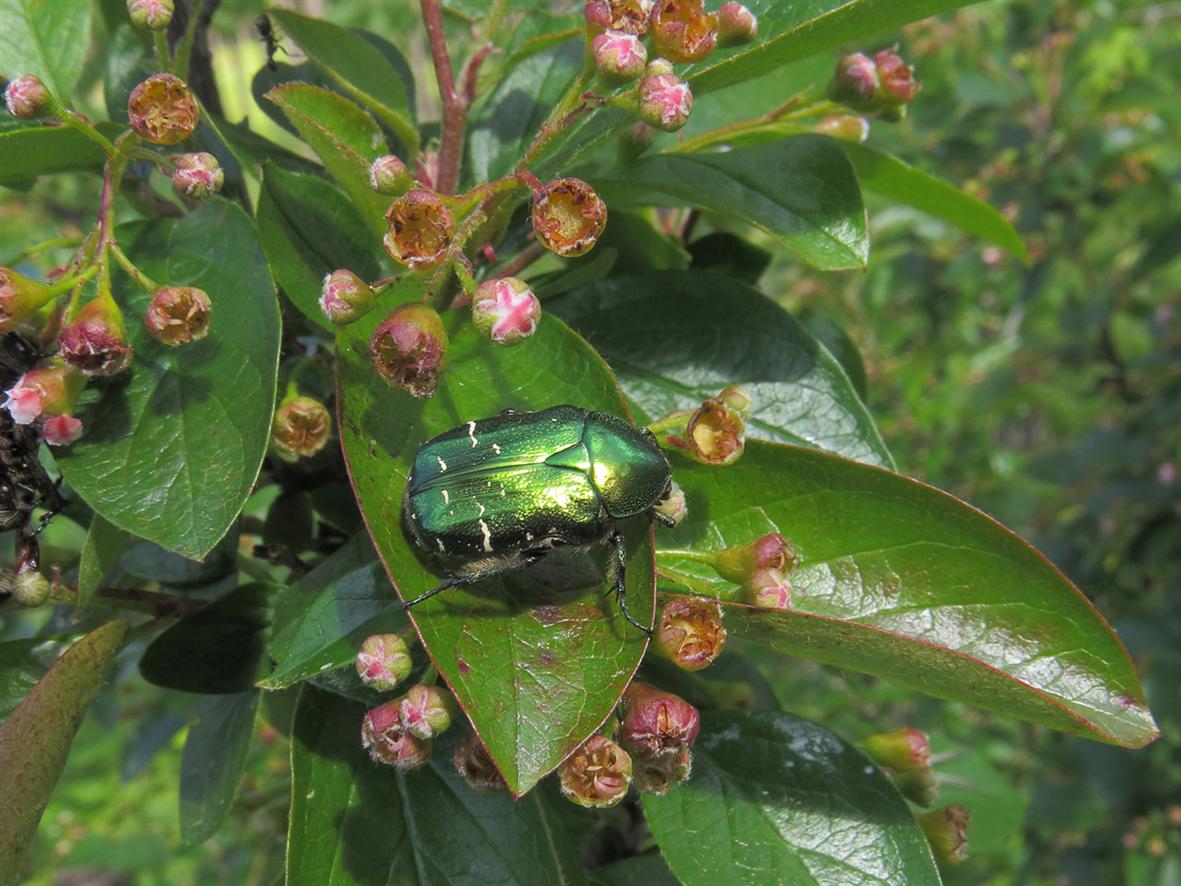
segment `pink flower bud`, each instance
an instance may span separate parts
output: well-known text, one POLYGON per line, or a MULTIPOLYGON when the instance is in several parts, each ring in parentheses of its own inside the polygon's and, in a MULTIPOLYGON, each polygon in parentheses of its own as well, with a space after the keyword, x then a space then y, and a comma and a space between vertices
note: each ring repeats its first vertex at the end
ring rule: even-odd
POLYGON ((361 734, 362 744, 375 762, 391 765, 404 770, 415 769, 425 765, 429 758, 431 746, 429 741, 418 738, 402 727, 400 717, 400 701, 396 700, 382 705, 368 712, 363 719, 361 734))
POLYGON ((665 795, 673 786, 687 781, 691 774, 692 760, 692 752, 686 747, 670 755, 655 757, 637 755, 633 760, 634 770, 634 784, 641 793, 657 796, 665 795))
POLYGON ((450 694, 442 687, 417 684, 410 687, 400 702, 400 713, 402 726, 417 738, 430 739, 449 728, 452 721, 453 704, 450 694))
POLYGON ((592 50, 595 61, 597 74, 603 82, 609 86, 617 86, 634 80, 644 72, 647 61, 647 51, 638 36, 621 31, 608 30, 595 37, 592 44, 592 50))
POLYGON ((624 798, 632 779, 632 762, 629 755, 616 743, 601 735, 593 735, 558 767, 560 790, 565 797, 578 805, 590 808, 604 808, 616 805, 624 798))
POLYGON ((495 343, 502 345, 513 345, 532 335, 536 331, 541 315, 541 306, 536 296, 526 282, 514 277, 506 277, 484 282, 477 287, 472 296, 473 321, 478 329, 495 343))
POLYGON ((661 610, 653 642, 657 652, 685 670, 694 671, 704 668, 713 662, 724 650, 728 635, 722 620, 722 608, 718 602, 704 597, 678 597, 664 604, 661 610))
POLYGON ((891 732, 872 735, 863 742, 863 747, 867 754, 880 765, 899 772, 930 768, 931 751, 928 736, 916 727, 904 727, 891 732))
POLYGON ((439 314, 427 305, 419 302, 402 304, 394 309, 376 329, 370 341, 370 357, 378 373, 389 383, 403 388, 416 397, 424 398, 433 396, 446 363, 448 340, 439 314))
POLYGON ((683 489, 674 481, 671 485, 669 495, 654 506, 652 510, 670 522, 672 526, 679 525, 687 515, 687 501, 683 489))
POLYGON ((450 211, 436 193, 426 189, 418 188, 408 192, 393 202, 387 210, 386 218, 389 228, 383 240, 387 253, 396 261, 414 270, 431 267, 439 263, 445 256, 455 229, 454 220, 450 211))
POLYGON ((356 274, 346 269, 339 269, 325 276, 320 301, 320 306, 326 317, 335 324, 343 326, 351 323, 365 314, 375 306, 376 300, 372 288, 356 274))
POLYGON ((277 450, 291 460, 314 455, 323 449, 330 438, 332 425, 331 415, 324 405, 313 398, 305 396, 296 396, 284 401, 276 411, 272 427, 272 439, 277 450))
POLYGON ((876 107, 875 100, 880 84, 880 79, 877 67, 873 60, 863 53, 854 53, 843 57, 838 61, 834 75, 828 86, 827 92, 830 99, 858 110, 872 110, 876 107))
POLYGON ((145 316, 145 326, 154 339, 170 347, 175 347, 206 338, 209 329, 212 306, 207 294, 197 287, 162 286, 156 290, 145 316))
POLYGON ((4 92, 5 104, 10 114, 19 119, 34 119, 43 115, 51 109, 52 102, 49 92, 41 80, 33 75, 24 75, 9 82, 4 92))
POLYGON ((29 319, 53 299, 55 294, 49 286, 44 283, 30 279, 9 268, 0 267, 0 333, 12 331, 21 323, 29 319))
POLYGON ((103 293, 84 305, 75 317, 64 324, 59 334, 58 341, 61 354, 65 361, 89 376, 109 376, 118 374, 128 369, 132 356, 132 350, 126 340, 121 312, 109 293, 103 293))
POLYGON ((562 257, 577 257, 589 251, 595 244, 605 228, 607 220, 607 206, 590 185, 576 177, 552 180, 534 193, 532 205, 532 227, 539 242, 546 248, 562 257))
POLYGON ((200 201, 220 191, 224 182, 224 173, 216 157, 206 152, 185 153, 176 158, 174 171, 171 177, 173 189, 177 195, 191 200, 200 201))
POLYGON ((745 422, 742 416, 728 406, 719 398, 709 398, 690 417, 683 436, 675 435, 668 438, 670 444, 682 449, 700 463, 718 466, 728 465, 740 458, 745 447, 745 422))
POLYGON ((649 29, 653 0, 587 0, 584 6, 584 17, 591 32, 611 30, 632 34, 642 38, 646 35, 649 29))
POLYGON ((966 833, 971 821, 971 814, 968 808, 960 804, 950 804, 931 812, 917 815, 916 817, 926 836, 937 859, 950 863, 960 862, 968 858, 968 842, 966 833))
POLYGON ((696 708, 675 694, 661 690, 649 684, 633 681, 625 691, 620 704, 622 719, 617 735, 621 744, 634 754, 648 757, 671 756, 690 746, 697 736, 700 726, 700 715, 696 708))
POLYGON ((784 572, 788 572, 795 567, 797 560, 793 545, 781 533, 770 533, 746 543, 729 547, 717 553, 713 565, 718 574, 729 581, 741 584, 749 581, 757 570, 771 568, 784 572))
POLYGON ((390 154, 380 156, 371 162, 369 169, 369 179, 371 188, 380 194, 391 196, 399 195, 407 191, 413 184, 413 176, 404 162, 399 157, 390 154))
POLYGON ((80 438, 83 430, 83 424, 79 419, 67 414, 59 414, 44 420, 41 427, 43 438, 47 444, 54 446, 68 445, 80 438))
POLYGON ((694 100, 689 85, 675 74, 655 62, 648 66, 648 72, 640 84, 638 113, 644 123, 667 132, 676 131, 685 125, 692 111, 694 100))
POLYGON ((472 788, 483 792, 505 791, 506 785, 484 745, 474 732, 469 732, 459 742, 454 750, 453 761, 457 771, 472 788))
POLYGON ((813 131, 823 135, 857 144, 865 142, 868 138, 871 126, 866 118, 854 115, 836 115, 823 118, 813 126, 813 131))
POLYGON ((355 664, 358 675, 366 685, 378 691, 387 692, 392 690, 409 675, 412 668, 412 661, 409 649, 404 639, 396 634, 379 634, 369 636, 362 644, 356 657, 355 664))
POLYGON ((200 107, 185 83, 176 76, 166 73, 159 73, 151 76, 136 86, 129 97, 128 108, 130 124, 137 134, 151 143, 162 145, 172 145, 184 140, 196 130, 200 120, 200 107))
POLYGON ((84 379, 78 371, 58 360, 26 372, 5 394, 7 398, 3 405, 10 413, 15 424, 29 425, 38 419, 65 414, 72 409, 85 384, 84 379))
POLYGON ((745 596, 748 602, 758 608, 774 610, 791 610, 791 583, 784 573, 774 568, 762 568, 757 570, 744 585, 745 596))
POLYGON ((705 13, 702 0, 658 0, 652 11, 651 18, 653 49, 659 55, 678 63, 696 62, 704 59, 715 49, 717 41, 717 14, 705 13))
POLYGON ((898 54, 895 47, 875 53, 874 60, 880 80, 880 87, 877 94, 878 105, 900 107, 910 104, 921 89, 921 85, 913 76, 914 68, 906 64, 898 54))
POLYGON ((737 46, 752 42, 758 35, 758 24, 756 16, 743 4, 734 0, 728 0, 723 3, 718 12, 718 44, 723 47, 737 46))
POLYGON ((174 0, 128 0, 127 7, 130 19, 134 26, 157 31, 166 29, 171 22, 174 12, 174 0))

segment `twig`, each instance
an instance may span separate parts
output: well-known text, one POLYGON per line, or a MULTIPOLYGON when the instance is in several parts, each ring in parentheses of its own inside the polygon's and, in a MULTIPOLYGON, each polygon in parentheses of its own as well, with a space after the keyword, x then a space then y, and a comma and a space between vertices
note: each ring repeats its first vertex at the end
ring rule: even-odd
POLYGON ((516 256, 502 268, 498 269, 495 276, 499 278, 515 276, 541 257, 546 252, 540 243, 534 242, 527 246, 516 256))
POLYGON ((419 0, 427 32, 442 105, 442 123, 438 177, 435 185, 438 192, 445 194, 452 194, 458 184, 468 103, 456 90, 453 71, 447 46, 441 7, 438 0, 419 0))

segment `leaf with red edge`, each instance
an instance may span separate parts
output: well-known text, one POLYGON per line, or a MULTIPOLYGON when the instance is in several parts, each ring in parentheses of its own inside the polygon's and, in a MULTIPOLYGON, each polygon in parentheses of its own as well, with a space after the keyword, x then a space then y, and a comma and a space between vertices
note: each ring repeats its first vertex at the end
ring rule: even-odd
MULTIPOLYGON (((414 608, 411 616, 432 660, 455 694, 515 794, 524 793, 597 729, 610 713, 642 657, 647 637, 621 617, 613 599, 603 597, 605 552, 600 545, 585 556, 576 552, 553 565, 548 560, 531 568, 529 575, 449 590, 414 608)), ((624 415, 624 404, 608 367, 586 343, 555 318, 547 316, 534 336, 513 348, 496 348, 476 332, 465 312, 444 317, 450 340, 448 369, 434 398, 420 401, 383 382, 368 359, 368 339, 391 305, 420 297, 421 285, 411 280, 382 298, 382 306, 338 335, 339 397, 341 439, 353 486, 375 545, 402 599, 411 599, 439 584, 441 578, 424 569, 402 532, 399 511, 411 460, 421 443, 466 421, 494 416, 507 409, 534 410, 565 403, 624 415)), ((654 584, 651 537, 647 526, 634 526, 629 534, 627 578, 629 609, 641 622, 651 618, 654 584)))

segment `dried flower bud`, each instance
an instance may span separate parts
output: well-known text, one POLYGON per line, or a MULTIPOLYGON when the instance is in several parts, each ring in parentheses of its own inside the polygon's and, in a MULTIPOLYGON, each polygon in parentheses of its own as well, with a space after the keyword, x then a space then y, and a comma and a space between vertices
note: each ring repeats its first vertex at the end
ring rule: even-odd
POLYGON ((372 288, 356 274, 346 269, 339 269, 325 276, 319 304, 326 317, 335 324, 342 326, 353 322, 365 314, 375 306, 376 298, 372 288))
POLYGON ((19 119, 36 119, 52 109, 52 98, 42 81, 34 75, 24 75, 9 82, 4 92, 5 104, 10 114, 19 119))
POLYGON ((381 195, 396 196, 404 193, 413 185, 414 181, 412 174, 404 162, 394 154, 387 154, 378 157, 371 162, 369 169, 369 179, 371 188, 381 195))
POLYGON ((651 18, 653 49, 659 55, 678 63, 696 62, 704 59, 716 48, 718 15, 704 12, 702 0, 658 0, 652 11, 651 18))
POLYGON ((400 713, 402 726, 415 736, 422 739, 430 739, 449 728, 453 718, 453 705, 450 693, 441 687, 417 684, 410 687, 406 694, 400 701, 400 713))
POLYGON ((584 16, 588 26, 592 32, 611 30, 619 31, 642 37, 646 35, 649 29, 653 0, 587 0, 584 6, 584 16))
POLYGON ((687 503, 684 491, 674 480, 670 487, 669 495, 654 506, 652 510, 662 517, 673 526, 679 525, 687 515, 687 503))
POLYGON ((925 733, 914 727, 904 727, 891 732, 875 734, 866 739, 863 743, 864 751, 878 764, 898 772, 911 771, 919 769, 929 769, 931 754, 929 740, 925 733))
POLYGON ((863 143, 868 139, 870 128, 868 120, 864 117, 853 115, 836 115, 823 118, 813 128, 814 132, 834 138, 857 144, 863 143))
POLYGON ((81 437, 83 429, 83 423, 78 419, 68 414, 59 414, 43 420, 41 427, 42 437, 47 444, 53 446, 59 446, 71 444, 81 437))
POLYGON ((634 784, 641 793, 657 796, 665 795, 673 786, 687 781, 691 775, 692 753, 687 747, 670 755, 659 757, 636 756, 633 761, 634 769, 634 784))
POLYGON ((370 357, 378 373, 389 383, 404 388, 413 396, 423 398, 433 396, 446 362, 448 340, 439 314, 427 305, 415 302, 401 305, 394 309, 376 329, 370 341, 370 357))
POLYGON ((731 464, 742 456, 745 444, 745 422, 741 415, 729 407, 719 398, 709 398, 691 415, 683 436, 669 436, 669 443, 686 451, 695 460, 705 464, 719 466, 731 464))
POLYGON ((453 761, 457 771, 472 788, 484 792, 492 792, 505 790, 507 786, 484 745, 474 732, 469 732, 459 742, 454 750, 453 761))
POLYGON ((472 296, 473 321, 478 329, 495 343, 502 345, 513 345, 532 335, 536 331, 541 315, 540 302, 526 282, 514 277, 506 277, 484 282, 477 287, 472 296))
POLYGON ((326 446, 331 434, 332 422, 330 413, 324 405, 314 398, 303 396, 296 396, 285 400, 276 411, 272 427, 272 440, 281 454, 292 459, 315 455, 326 446))
POLYGON ((532 227, 539 242, 546 248, 560 256, 575 257, 585 254, 593 247, 605 228, 607 220, 607 207, 597 193, 584 181, 574 178, 552 180, 534 193, 532 205, 532 227))
POLYGON ((400 700, 395 700, 382 705, 368 712, 363 719, 361 734, 362 746, 367 750, 374 761, 406 770, 418 768, 424 765, 429 758, 431 745, 429 741, 418 738, 402 727, 400 717, 400 700))
POLYGON ((416 188, 401 196, 390 205, 385 216, 389 228, 383 240, 387 253, 397 262, 415 270, 434 266, 444 258, 455 229, 454 220, 450 211, 436 193, 427 189, 416 188))
POLYGON ((409 649, 404 639, 396 634, 378 634, 367 637, 358 651, 355 662, 357 672, 363 682, 369 687, 382 692, 391 691, 402 681, 408 677, 412 667, 412 661, 409 649))
POLYGON ((700 715, 696 708, 675 694, 661 690, 649 684, 633 681, 624 692, 620 705, 622 721, 616 736, 622 745, 637 756, 655 757, 675 755, 692 745, 700 729, 700 715))
POLYGON ((85 384, 83 376, 74 368, 58 360, 33 369, 26 373, 5 393, 7 398, 1 407, 8 410, 14 422, 24 426, 39 420, 68 413, 72 409, 85 384))
POLYGON ((644 78, 640 83, 638 114, 644 123, 667 132, 675 131, 686 125, 693 108, 694 100, 689 84, 667 69, 667 62, 659 64, 665 60, 659 59, 649 65, 644 78))
POLYGON ((162 145, 172 145, 184 140, 196 130, 200 120, 200 107, 185 83, 179 78, 169 73, 158 73, 147 78, 135 87, 129 97, 128 110, 130 123, 135 132, 151 143, 162 145))
POLYGON ((895 47, 877 52, 874 58, 880 82, 880 86, 876 96, 879 107, 902 107, 911 103, 921 89, 921 84, 913 77, 914 69, 903 61, 895 47))
POLYGON ((204 339, 208 333, 211 317, 211 303, 206 293, 199 288, 179 286, 161 286, 155 292, 145 315, 145 326, 154 339, 170 347, 175 347, 204 339))
POLYGON ((718 12, 718 45, 724 47, 736 46, 752 42, 758 35, 758 24, 756 16, 743 4, 734 0, 728 0, 723 3, 718 12))
POLYGON ((177 195, 190 200, 200 201, 220 191, 224 183, 224 173, 216 157, 206 152, 185 153, 175 159, 175 167, 171 177, 173 189, 177 195))
POLYGON ((109 293, 101 293, 83 307, 74 318, 63 325, 58 338, 59 349, 64 360, 89 376, 107 376, 119 374, 129 367, 133 351, 126 341, 122 313, 109 293))
POLYGON ((20 324, 34 315, 54 298, 55 294, 47 284, 26 277, 9 268, 0 267, 0 333, 12 331, 20 324))
POLYGON ((127 0, 127 7, 130 19, 134 26, 157 31, 166 29, 172 20, 174 9, 174 0, 127 0))
POLYGON ((744 584, 745 599, 753 606, 764 609, 779 610, 791 610, 791 583, 787 576, 776 568, 760 568, 744 584))
POLYGON ((954 863, 968 859, 968 842, 966 833, 971 821, 971 815, 969 809, 961 804, 950 804, 934 811, 916 816, 937 858, 945 862, 954 863))
POLYGON ((664 604, 661 611, 654 638, 654 646, 659 653, 683 669, 691 671, 699 670, 711 664, 723 651, 728 635, 723 623, 722 608, 717 601, 702 597, 678 597, 664 604))
POLYGON ((639 37, 623 31, 608 30, 595 37, 592 44, 592 50, 598 76, 603 83, 609 86, 618 86, 636 79, 644 72, 647 61, 647 52, 639 37))
POLYGON ((880 86, 880 79, 877 67, 873 60, 863 53, 855 53, 841 57, 838 61, 834 75, 827 88, 828 97, 834 101, 839 102, 858 110, 872 110, 876 108, 875 97, 880 86))
POLYGON ((911 771, 894 773, 891 777, 895 786, 903 796, 920 806, 932 806, 939 798, 939 783, 931 767, 911 771))
POLYGON ((593 735, 558 767, 561 792, 565 797, 578 805, 590 808, 604 808, 616 805, 624 798, 632 779, 632 762, 629 755, 616 743, 601 735, 593 735))
POLYGON ((718 574, 727 580, 740 584, 749 581, 757 570, 771 568, 784 572, 789 572, 795 567, 797 560, 793 545, 781 533, 768 533, 752 541, 726 548, 716 554, 713 565, 718 574))
POLYGON ((36 569, 30 568, 18 572, 13 581, 12 590, 12 596, 20 604, 24 606, 39 606, 48 601, 51 590, 50 581, 36 569))

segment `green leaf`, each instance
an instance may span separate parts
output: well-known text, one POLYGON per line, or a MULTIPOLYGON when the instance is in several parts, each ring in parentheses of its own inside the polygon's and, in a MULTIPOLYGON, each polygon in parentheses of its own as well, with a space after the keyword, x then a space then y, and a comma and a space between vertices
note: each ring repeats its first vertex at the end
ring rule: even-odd
POLYGON ((362 36, 326 21, 307 17, 286 9, 273 9, 268 12, 281 27, 284 33, 298 44, 312 64, 324 72, 340 90, 356 101, 364 105, 403 142, 410 157, 418 154, 418 134, 412 120, 402 73, 380 49, 362 36))
MULTIPOLYGON (((604 552, 599 545, 592 563, 559 555, 533 567, 528 576, 449 590, 414 608, 412 617, 432 659, 458 698, 514 793, 524 793, 603 723, 638 664, 647 642, 645 636, 621 617, 613 600, 602 597, 604 552), (538 583, 557 581, 567 589, 558 594, 538 583), (575 594, 569 585, 587 586, 575 594)), ((435 397, 420 401, 385 383, 374 371, 368 359, 368 339, 386 311, 379 309, 342 331, 337 340, 341 402, 341 440, 357 497, 379 554, 403 599, 410 599, 436 586, 440 579, 425 570, 402 533, 398 510, 413 454, 424 441, 467 421, 496 415, 508 408, 530 410, 565 403, 622 414, 625 408, 608 369, 595 352, 554 317, 546 317, 533 337, 513 348, 496 348, 476 332, 468 316, 451 312, 445 320, 450 338, 449 365, 435 397)), ((648 527, 632 527, 627 578, 629 609, 641 621, 648 620, 653 594, 648 527)), ((421 297, 420 285, 411 280, 383 299, 383 307, 421 297)))
POLYGON ((741 281, 754 287, 772 262, 772 253, 732 233, 725 231, 714 231, 692 242, 688 247, 691 258, 691 268, 718 273, 741 281))
POLYGON ((260 239, 273 275, 283 291, 306 317, 325 329, 336 330, 318 305, 324 276, 339 268, 348 268, 367 280, 376 280, 380 275, 380 266, 366 244, 375 243, 358 211, 338 189, 318 176, 293 172, 268 164, 264 169, 262 188, 258 198, 257 217, 260 239))
POLYGON ((122 275, 117 276, 135 358, 127 374, 89 387, 80 407, 85 429, 82 439, 55 456, 69 484, 95 511, 120 528, 191 558, 201 559, 226 535, 254 485, 268 443, 276 386, 280 330, 278 305, 254 227, 241 208, 214 197, 180 220, 146 223, 125 243, 132 258, 152 279, 174 285, 192 285, 207 291, 214 308, 207 338, 173 350, 150 338, 141 320, 151 298, 122 275))
POLYGON ((940 878, 923 833, 887 776, 871 764, 867 758, 826 729, 787 714, 760 712, 703 712, 701 732, 693 748, 692 779, 662 796, 643 796, 643 807, 649 827, 672 871, 685 886, 766 883, 815 884, 839 886, 940 884, 940 878))
MULTIPOLYGON (((0 129, 0 184, 12 184, 47 174, 85 170, 101 171, 106 156, 100 146, 76 130, 64 127, 35 126, 0 129)), ((120 128, 101 124, 97 127, 108 136, 116 135, 120 128)))
POLYGON ((53 663, 68 646, 62 638, 37 638, 25 640, 15 640, 0 643, 0 723, 2 723, 29 693, 53 663))
POLYGON ((181 837, 185 844, 192 846, 205 841, 218 830, 229 814, 248 756, 261 692, 251 691, 208 698, 198 708, 197 719, 189 728, 181 761, 179 799, 181 837))
POLYGON ((312 149, 355 204, 373 233, 379 236, 385 231, 384 213, 391 199, 372 190, 369 184, 368 169, 372 160, 388 152, 384 136, 374 120, 360 107, 348 99, 320 87, 301 83, 292 83, 275 87, 264 96, 282 109, 301 137, 312 149))
POLYGON ((991 206, 944 181, 928 174, 890 155, 865 146, 842 142, 841 146, 852 162, 863 188, 948 222, 966 232, 998 246, 1028 265, 1030 257, 1018 233, 1004 216, 991 206))
POLYGON ((108 118, 125 127, 129 124, 128 105, 129 97, 136 85, 158 70, 149 32, 136 28, 128 21, 123 21, 115 30, 104 47, 104 59, 103 96, 108 118))
POLYGON ((891 465, 892 459, 868 413, 838 362, 789 314, 756 291, 735 280, 707 272, 689 271, 614 278, 574 291, 547 304, 604 355, 617 374, 626 394, 650 418, 697 405, 732 384, 741 384, 754 401, 747 431, 751 436, 818 447, 873 464, 891 465))
MULTIPOLYGON (((910 479, 812 450, 751 441, 740 461, 723 469, 709 469, 678 458, 673 474, 688 494, 688 519, 672 533, 671 547, 713 550, 779 530, 795 545, 801 564, 791 575, 793 610, 772 613, 735 604, 727 610, 730 632, 765 643, 789 654, 886 678, 934 696, 969 703, 1066 732, 1129 747, 1146 745, 1158 734, 1126 650, 1095 608, 1067 579, 1027 543, 980 512, 940 491, 910 479)), ((732 602, 737 591, 703 564, 669 553, 658 553, 661 578, 732 602)))
POLYGON ((582 872, 571 846, 537 794, 514 802, 507 793, 480 793, 468 786, 456 772, 450 756, 459 731, 456 727, 436 741, 429 764, 423 769, 405 773, 373 763, 360 747, 359 734, 364 707, 305 685, 298 703, 292 737, 292 793, 287 856, 288 886, 339 886, 375 883, 458 884, 507 883, 582 883, 582 872))
POLYGON ((58 99, 67 104, 85 62, 94 5, 90 3, 63 3, 58 0, 0 0, 0 76, 9 80, 28 74, 36 75, 58 99))
POLYGON ((789 63, 844 46, 855 46, 877 35, 885 36, 905 24, 966 5, 973 0, 804 0, 787 4, 780 0, 747 0, 746 5, 758 16, 760 37, 754 42, 735 50, 719 52, 708 61, 689 70, 687 77, 696 96, 767 73, 789 63))
POLYGON ((95 513, 81 551, 77 578, 78 608, 84 610, 103 581, 114 569, 134 537, 95 513))
POLYGON ((126 627, 124 621, 112 621, 89 633, 67 651, 45 674, 28 695, 0 726, 0 882, 15 882, 27 846, 34 836, 42 814, 64 766, 75 734, 89 705, 106 681, 122 643, 126 627))
POLYGON ((628 169, 625 177, 591 179, 609 205, 693 206, 754 224, 793 249, 803 260, 822 270, 862 269, 868 260, 869 244, 865 211, 853 167, 838 145, 821 136, 801 135, 775 143, 740 148, 724 153, 694 154, 666 154, 644 159, 628 169))

